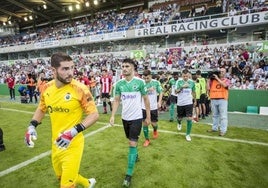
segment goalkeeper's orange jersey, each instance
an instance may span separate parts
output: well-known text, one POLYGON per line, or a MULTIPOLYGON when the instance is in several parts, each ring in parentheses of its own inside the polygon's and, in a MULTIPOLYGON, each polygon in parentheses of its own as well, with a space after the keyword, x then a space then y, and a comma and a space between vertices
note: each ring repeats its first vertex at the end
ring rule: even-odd
POLYGON ((50 115, 52 127, 52 141, 54 142, 60 133, 71 128, 75 125, 81 122, 84 111, 85 114, 89 114, 93 112, 98 112, 94 101, 92 95, 87 87, 83 84, 73 79, 70 84, 68 84, 60 88, 57 88, 54 80, 50 81, 44 86, 44 90, 41 96, 39 105, 39 109, 45 112, 47 111, 50 115))

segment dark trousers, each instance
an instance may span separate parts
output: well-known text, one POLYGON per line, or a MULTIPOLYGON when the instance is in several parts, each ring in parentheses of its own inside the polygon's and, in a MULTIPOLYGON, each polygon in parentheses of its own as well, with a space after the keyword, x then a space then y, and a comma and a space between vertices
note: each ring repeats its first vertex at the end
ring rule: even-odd
POLYGON ((3 141, 3 132, 1 128, 0 129, 0 151, 4 151, 5 149, 5 147, 3 141))
POLYGON ((3 145, 3 132, 1 128, 0 129, 0 145, 3 145))
POLYGON ((35 91, 36 87, 34 86, 27 86, 28 92, 29 90, 29 95, 30 101, 28 102, 33 102, 32 98, 33 100, 33 96, 35 98, 35 102, 37 102, 37 96, 35 95, 35 91))
POLYGON ((15 89, 13 88, 9 88, 10 99, 15 99, 15 89))

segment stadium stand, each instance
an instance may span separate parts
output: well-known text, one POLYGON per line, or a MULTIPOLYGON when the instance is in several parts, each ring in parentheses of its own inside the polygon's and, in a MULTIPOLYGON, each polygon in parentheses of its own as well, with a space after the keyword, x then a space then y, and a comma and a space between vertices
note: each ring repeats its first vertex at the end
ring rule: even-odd
MULTIPOLYGON (((266 11, 268 6, 264 3, 258 4, 255 0, 253 5, 247 3, 248 11, 241 11, 241 7, 246 7, 237 2, 230 4, 226 4, 226 12, 223 11, 224 1, 214 1, 198 0, 188 1, 166 1, 157 3, 146 9, 142 6, 120 10, 109 10, 96 13, 94 17, 86 17, 75 19, 70 22, 55 23, 53 27, 42 27, 13 36, 1 37, 0 44, 2 52, 0 52, 1 76, 3 81, 6 73, 12 70, 17 79, 17 83, 24 83, 26 72, 33 72, 37 74, 41 71, 45 71, 48 77, 52 76, 50 72, 45 70, 49 63, 49 56, 54 52, 58 50, 62 50, 73 56, 79 69, 85 66, 89 67, 88 72, 92 71, 96 72, 104 65, 112 69, 118 69, 122 58, 129 56, 136 51, 145 52, 145 57, 136 60, 151 65, 153 61, 157 63, 157 70, 165 70, 166 61, 171 56, 173 60, 173 70, 186 67, 190 68, 194 72, 197 68, 206 71, 220 66, 224 66, 229 70, 236 59, 241 66, 245 62, 240 58, 243 50, 251 56, 246 62, 247 68, 248 66, 253 74, 245 75, 242 71, 237 78, 230 73, 230 79, 232 79, 232 89, 268 89, 267 74, 268 69, 266 55, 262 56, 258 45, 267 39, 267 32, 264 24, 257 27, 253 26, 248 26, 236 28, 218 29, 206 29, 193 32, 191 31, 177 34, 175 33, 147 36, 135 37, 134 30, 156 27, 164 27, 171 24, 188 23, 214 19, 229 18, 228 12, 231 7, 236 7, 238 15, 247 14, 266 11), (101 38, 95 42, 91 42, 87 39, 106 36, 110 33, 115 35, 119 32, 123 32, 122 37, 113 39, 111 37, 105 40, 101 38), (50 47, 36 48, 37 45, 53 45, 50 47), (192 7, 195 7, 195 15, 190 17, 192 7), (172 49, 178 50, 181 52, 171 53, 172 49), (250 31, 246 34, 244 30, 250 31), (82 41, 76 44, 75 41, 82 41), (15 51, 20 48, 22 51, 15 51), (132 37, 125 36, 130 34, 132 37), (256 64, 260 64, 259 68, 256 64), (29 46, 29 49, 24 49, 29 46)), ((144 68, 141 62, 140 71, 144 68)))

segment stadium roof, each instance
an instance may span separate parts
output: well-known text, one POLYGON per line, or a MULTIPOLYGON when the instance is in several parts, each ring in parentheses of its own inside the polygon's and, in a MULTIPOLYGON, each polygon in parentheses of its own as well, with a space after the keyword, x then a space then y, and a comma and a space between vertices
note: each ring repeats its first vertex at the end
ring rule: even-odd
POLYGON ((13 24, 18 27, 22 30, 25 30, 34 26, 36 27, 48 25, 50 23, 56 22, 60 20, 64 21, 65 20, 78 18, 84 16, 88 16, 96 12, 114 9, 120 9, 129 8, 133 6, 138 5, 142 6, 145 1, 139 0, 22 0, 2 0, 0 8, 0 25, 7 24, 7 26, 9 21, 13 24), (75 6, 78 4, 80 5, 80 10, 77 10, 75 6), (69 6, 74 7, 72 12, 69 10, 69 6), (98 5, 94 5, 94 1, 98 1, 98 5), (89 6, 86 6, 86 2, 89 2, 89 6))

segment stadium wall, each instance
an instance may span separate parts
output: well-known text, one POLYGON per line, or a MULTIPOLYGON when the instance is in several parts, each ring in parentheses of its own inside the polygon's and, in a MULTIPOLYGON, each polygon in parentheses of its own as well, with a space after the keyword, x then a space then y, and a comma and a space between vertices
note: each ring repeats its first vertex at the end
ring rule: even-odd
MULTIPOLYGON (((259 108, 260 106, 264 106, 268 107, 268 91, 266 90, 230 90, 229 92, 228 111, 231 112, 246 112, 247 106, 256 106, 259 108)), ((0 95, 8 96, 9 95, 9 91, 6 84, 0 84, 0 95)), ((15 89, 16 95, 16 97, 20 96, 18 90, 18 89, 20 85, 16 85, 15 89)))

